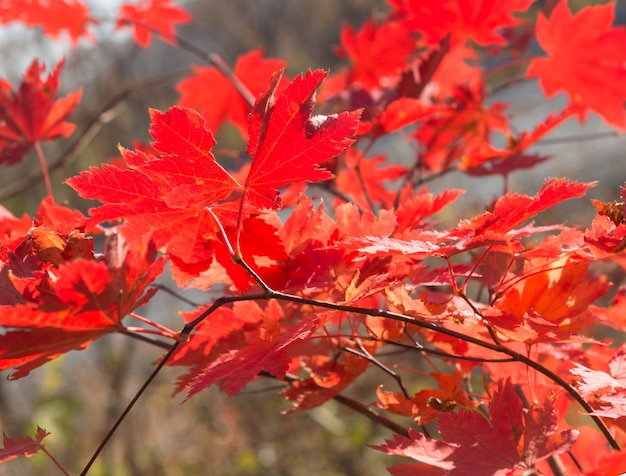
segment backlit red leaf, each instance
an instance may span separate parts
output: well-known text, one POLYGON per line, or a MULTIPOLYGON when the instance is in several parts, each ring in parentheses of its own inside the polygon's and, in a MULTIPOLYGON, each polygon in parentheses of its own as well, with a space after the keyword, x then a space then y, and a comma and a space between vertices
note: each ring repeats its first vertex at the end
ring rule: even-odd
POLYGON ((45 430, 38 427, 36 434, 34 439, 28 436, 13 438, 9 438, 4 434, 3 446, 0 450, 0 462, 4 462, 22 456, 29 458, 33 456, 44 447, 41 442, 49 433, 45 430))
POLYGON ((174 24, 179 23, 185 23, 190 21, 192 17, 189 13, 171 3, 171 0, 140 0, 138 4, 123 4, 121 8, 118 20, 117 28, 122 28, 130 24, 133 28, 134 37, 137 44, 143 47, 148 47, 151 42, 151 38, 154 33, 158 34, 160 38, 169 43, 176 44, 175 35, 175 29, 174 24))
POLYGON ((187 262, 195 262, 208 259, 205 243, 215 236, 214 221, 206 209, 229 195, 238 184, 216 161, 210 150, 215 143, 212 134, 205 128, 204 119, 194 110, 175 106, 166 112, 151 111, 152 121, 151 134, 155 140, 154 146, 160 153, 160 158, 138 151, 134 152, 123 149, 122 154, 128 168, 122 169, 105 164, 100 169, 94 168, 66 181, 85 198, 100 200, 104 205, 90 210, 91 222, 96 223, 124 218, 125 222, 122 229, 127 238, 141 242, 153 239, 158 247, 166 246, 169 252, 187 262))
POLYGON ((538 42, 548 54, 548 58, 537 58, 532 61, 527 72, 528 77, 537 76, 543 90, 549 98, 561 91, 566 92, 572 103, 577 103, 590 108, 611 124, 622 129, 626 129, 626 115, 624 106, 626 101, 626 50, 623 46, 626 42, 626 27, 613 27, 615 4, 611 3, 586 7, 572 15, 566 0, 561 0, 554 9, 549 19, 540 14, 536 28, 538 42))
POLYGON ((512 470, 532 469, 536 463, 553 454, 561 453, 568 450, 579 435, 575 430, 566 430, 559 433, 556 429, 556 418, 553 406, 548 400, 539 405, 534 405, 526 412, 511 383, 507 382, 500 385, 495 393, 489 406, 489 420, 477 412, 462 409, 457 413, 444 413, 439 417, 437 425, 443 441, 437 441, 409 429, 409 438, 398 435, 392 440, 387 440, 385 444, 372 447, 388 454, 405 456, 429 465, 446 470, 446 475, 459 476, 470 474, 474 476, 491 476, 497 474, 514 474, 512 470))
POLYGON ((29 26, 41 26, 45 35, 55 39, 59 37, 63 32, 67 33, 73 46, 77 45, 80 37, 91 38, 92 36, 87 29, 88 25, 97 21, 89 15, 88 7, 80 0, 30 0, 26 2, 22 0, 4 0, 0 9, 0 23, 8 23, 14 21, 21 22, 29 26))
POLYGON ((535 0, 512 0, 504 2, 497 0, 477 0, 473 1, 455 0, 443 2, 439 0, 391 0, 397 14, 407 26, 422 33, 431 44, 437 43, 448 34, 452 34, 453 40, 464 42, 469 38, 481 46, 492 45, 504 45, 507 41, 497 32, 505 27, 520 24, 521 20, 512 16, 514 12, 526 11, 535 0))
POLYGON ((45 81, 40 78, 45 66, 34 60, 24 76, 23 81, 18 91, 12 92, 5 83, 0 82, 0 163, 5 162, 10 165, 19 162, 23 156, 36 142, 69 136, 75 129, 74 125, 66 122, 67 117, 71 114, 80 100, 81 94, 80 90, 57 100, 55 98, 59 84, 59 77, 64 61, 59 62, 45 81))
MULTIPOLYGON (((192 66, 193 75, 186 78, 177 84, 177 89, 181 94, 180 105, 198 109, 206 120, 206 127, 216 134, 225 121, 231 122, 247 139, 248 117, 251 112, 251 108, 245 98, 236 90, 231 81, 214 67, 202 67, 192 66)), ((262 59, 263 52, 261 48, 239 56, 232 72, 254 96, 263 93, 267 88, 271 75, 286 66, 286 61, 272 58, 262 59)), ((280 88, 288 82, 286 78, 281 81, 280 88)))
POLYGON ((352 64, 345 78, 348 84, 357 84, 366 89, 377 88, 383 86, 389 87, 390 82, 397 82, 401 72, 405 69, 409 56, 415 52, 417 45, 412 33, 400 23, 388 22, 379 25, 372 21, 365 23, 357 33, 350 25, 344 25, 341 35, 341 46, 335 49, 337 54, 348 59, 352 64))
POLYGON ((82 350, 101 335, 125 329, 121 322, 125 315, 146 303, 157 289, 145 291, 163 271, 164 259, 156 259, 156 250, 152 247, 131 250, 115 235, 107 241, 103 258, 96 261, 93 251, 93 240, 76 233, 66 236, 42 227, 34 227, 5 263, 0 263, 0 279, 6 279, 3 287, 10 287, 0 306, 0 325, 4 328, 0 339, 0 370, 14 368, 12 379, 23 377, 33 369, 71 350, 82 350))
POLYGON ((333 176, 329 171, 320 167, 321 163, 336 156, 353 143, 351 136, 355 134, 360 112, 356 111, 324 116, 311 116, 315 102, 315 93, 328 73, 318 70, 299 76, 278 94, 276 89, 280 80, 280 75, 275 77, 269 91, 257 102, 249 123, 249 131, 250 141, 247 150, 253 160, 245 185, 247 199, 253 206, 273 208, 278 205, 278 188, 299 181, 315 182, 329 179, 333 176))

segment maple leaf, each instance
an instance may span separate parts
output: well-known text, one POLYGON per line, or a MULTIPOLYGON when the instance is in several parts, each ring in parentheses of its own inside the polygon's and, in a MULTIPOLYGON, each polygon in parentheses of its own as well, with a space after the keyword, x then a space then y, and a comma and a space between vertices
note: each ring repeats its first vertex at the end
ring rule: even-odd
POLYGON ((506 106, 502 103, 496 103, 486 107, 484 103, 485 99, 485 91, 481 83, 476 91, 465 87, 455 87, 453 100, 447 108, 439 110, 436 115, 422 124, 413 135, 422 146, 424 150, 420 155, 420 164, 424 169, 435 172, 440 172, 448 168, 452 162, 460 157, 469 148, 476 147, 480 144, 488 143, 492 132, 496 130, 508 135, 509 131, 508 121, 503 112, 506 106))
POLYGON ((226 350, 198 371, 198 368, 194 369, 184 379, 191 382, 186 386, 187 393, 187 399, 217 381, 221 381, 221 388, 230 396, 237 394, 244 386, 257 377, 260 371, 266 371, 280 379, 284 377, 290 363, 292 359, 287 350, 295 344, 307 338, 319 327, 319 319, 315 316, 303 320, 282 332, 278 324, 283 317, 282 309, 274 300, 269 302, 263 313, 264 324, 260 330, 249 335, 242 348, 226 350))
POLYGON ((565 0, 561 0, 554 9, 549 20, 541 14, 537 21, 536 31, 538 42, 548 54, 548 58, 536 58, 531 62, 527 72, 528 77, 538 76, 540 84, 546 96, 552 97, 560 91, 565 91, 572 102, 588 107, 597 113, 609 123, 622 129, 626 129, 626 116, 624 106, 626 99, 626 51, 623 47, 626 42, 626 27, 612 27, 615 5, 611 3, 583 8, 573 16, 565 0))
MULTIPOLYGON (((534 405, 526 412, 512 384, 507 381, 501 382, 489 405, 489 420, 485 419, 480 413, 463 409, 458 412, 444 413, 438 418, 437 426, 444 441, 435 440, 409 429, 409 437, 395 435, 393 440, 387 440, 384 444, 371 447, 389 454, 405 456, 446 471, 450 476, 459 476, 469 474, 477 476, 490 476, 498 474, 505 474, 506 470, 521 470, 534 468, 536 463, 541 461, 553 454, 561 453, 568 450, 579 435, 576 430, 556 431, 556 414, 549 399, 538 405, 534 405)), ((416 471, 422 466, 413 466, 416 471)))
POLYGON ((37 454, 38 451, 42 450, 45 446, 40 442, 51 433, 41 428, 37 427, 37 431, 34 440, 32 437, 28 436, 13 438, 9 438, 4 434, 3 446, 0 450, 0 463, 4 462, 23 456, 29 458, 37 454))
POLYGON ((179 7, 171 4, 171 0, 140 0, 139 4, 123 4, 118 17, 117 28, 123 28, 129 25, 133 26, 133 32, 135 40, 139 45, 145 48, 150 45, 152 34, 156 33, 165 41, 172 44, 176 44, 174 24, 189 22, 192 18, 190 14, 179 7))
POLYGON ((43 227, 35 227, 15 250, 8 263, 0 263, 0 270, 10 269, 13 301, 1 306, 0 324, 5 330, 0 339, 0 369, 16 368, 10 379, 16 379, 25 376, 33 369, 66 352, 85 348, 95 339, 107 333, 123 330, 122 320, 126 314, 143 305, 156 293, 156 289, 146 290, 163 271, 164 258, 156 259, 156 250, 146 245, 141 249, 129 250, 121 238, 114 236, 107 241, 103 260, 95 260, 92 239, 74 235, 64 236, 43 227))
POLYGON ((473 1, 455 0, 444 2, 436 0, 389 0, 395 9, 394 16, 403 22, 406 26, 422 33, 430 44, 436 44, 447 35, 451 34, 453 43, 460 42, 464 43, 469 39, 482 46, 493 45, 505 45, 506 41, 497 31, 506 27, 523 23, 520 19, 513 17, 512 13, 526 11, 535 0, 514 0, 503 2, 496 0, 477 0, 473 1))
POLYGON ((341 46, 335 48, 335 52, 338 56, 350 59, 352 66, 345 76, 346 84, 357 84, 366 89, 378 88, 383 85, 388 86, 390 82, 397 82, 402 71, 406 66, 408 58, 415 52, 417 44, 411 32, 400 23, 388 21, 379 26, 373 21, 368 21, 357 33, 349 24, 344 24, 340 38, 341 46))
POLYGON ((104 205, 89 210, 92 224, 124 218, 122 233, 131 241, 144 242, 152 238, 158 247, 167 247, 168 252, 189 263, 204 261, 213 255, 205 247, 207 240, 215 238, 214 220, 206 208, 227 197, 238 184, 216 161, 210 150, 215 143, 213 135, 206 129, 204 119, 194 110, 176 106, 164 113, 151 109, 152 124, 150 133, 154 139, 154 148, 160 152, 160 157, 138 151, 122 150, 122 156, 128 168, 124 169, 105 164, 100 169, 94 168, 66 181, 84 198, 100 200, 104 205))
MULTIPOLYGON (((217 309, 195 327, 192 337, 184 346, 180 346, 166 364, 173 366, 206 366, 206 362, 214 348, 220 341, 243 330, 254 330, 263 322, 263 310, 253 301, 234 302, 232 307, 221 307, 217 309)), ((191 322, 208 309, 209 306, 203 306, 191 312, 179 313, 186 323, 191 322)), ((191 382, 192 374, 178 378, 177 392, 181 391, 191 382)), ((196 369, 196 373, 200 371, 203 367, 196 369)))
POLYGON ((395 212, 397 223, 396 233, 401 233, 413 229, 426 226, 424 222, 426 218, 436 214, 448 205, 456 201, 459 196, 466 192, 461 189, 449 189, 444 191, 440 194, 435 196, 425 188, 423 188, 414 193, 412 187, 406 187, 401 191, 399 205, 395 212))
POLYGON ((440 389, 429 389, 421 390, 408 399, 402 393, 382 392, 381 387, 377 390, 377 395, 380 401, 375 404, 386 410, 397 414, 411 416, 418 425, 427 425, 444 413, 453 411, 460 405, 470 408, 476 408, 478 403, 470 400, 461 389, 461 374, 455 371, 453 375, 432 373, 431 376, 437 379, 440 389))
POLYGON ((525 269, 529 270, 528 276, 523 276, 516 285, 506 290, 501 300, 496 301, 496 306, 516 317, 521 322, 525 321, 532 326, 534 322, 541 324, 540 320, 545 319, 549 323, 558 325, 554 332, 572 332, 588 326, 598 319, 589 308, 590 304, 604 294, 610 286, 603 280, 588 275, 587 270, 589 263, 566 256, 558 260, 552 258, 528 260, 525 264, 525 269))
POLYGON ((97 22, 89 14, 87 6, 79 0, 30 0, 26 3, 22 0, 5 0, 0 8, 0 23, 8 23, 14 21, 18 21, 30 26, 42 26, 44 34, 55 39, 59 37, 62 32, 66 32, 70 39, 72 46, 76 47, 81 37, 92 39, 92 35, 87 29, 88 25, 97 22))
MULTIPOLYGON (((225 120, 231 122, 247 140, 247 133, 248 117, 251 111, 250 106, 244 97, 236 90, 231 81, 214 67, 203 67, 193 66, 191 76, 178 83, 177 89, 181 94, 179 105, 198 109, 206 120, 206 127, 216 135, 225 120)), ((286 61, 272 58, 263 59, 263 49, 259 48, 243 55, 239 56, 232 72, 255 97, 267 90, 267 85, 272 74, 286 66, 286 61)), ((280 89, 289 81, 284 77, 278 87, 280 89)))
POLYGON ((613 356, 608 364, 608 373, 604 371, 591 369, 574 361, 575 367, 571 368, 570 372, 577 377, 578 382, 576 386, 581 393, 595 409, 591 414, 616 420, 618 425, 623 429, 626 425, 626 378, 626 345, 622 345, 613 356))
POLYGON ((23 81, 18 91, 14 93, 6 85, 0 82, 0 165, 3 161, 9 165, 19 162, 27 151, 38 141, 49 140, 62 136, 67 138, 74 130, 76 125, 66 122, 67 117, 71 114, 81 98, 81 90, 77 91, 57 100, 55 98, 59 84, 59 77, 64 61, 59 62, 44 82, 40 77, 44 69, 44 65, 34 60, 24 76, 23 81))
POLYGON ((507 232, 540 213, 568 199, 579 198, 596 183, 585 183, 569 182, 564 179, 551 178, 545 181, 538 193, 533 197, 515 193, 509 193, 499 198, 495 204, 493 212, 488 212, 470 220, 470 225, 479 234, 486 231, 507 232))
POLYGON ((405 167, 398 165, 388 165, 382 166, 387 160, 386 156, 379 155, 372 157, 364 157, 362 152, 349 148, 344 157, 343 167, 340 168, 335 179, 336 188, 349 195, 355 204, 364 209, 370 209, 372 203, 379 204, 385 208, 392 208, 395 196, 395 192, 389 187, 389 183, 406 175, 407 171, 405 167))
POLYGON ((356 132, 360 111, 345 112, 326 116, 318 115, 311 117, 315 101, 315 93, 328 73, 318 70, 298 76, 278 94, 277 89, 281 76, 280 72, 274 76, 270 88, 265 95, 258 100, 249 121, 249 133, 250 139, 247 150, 252 158, 252 164, 244 186, 247 199, 252 206, 262 208, 275 208, 279 203, 278 188, 297 181, 315 182, 332 178, 332 174, 328 170, 318 167, 321 163, 339 154, 354 142, 350 137, 356 132))
POLYGON ((478 54, 475 49, 469 47, 462 43, 458 43, 449 47, 446 53, 441 60, 440 64, 432 76, 431 82, 426 85, 425 91, 433 97, 441 102, 448 102, 457 95, 457 88, 466 88, 471 91, 479 91, 483 86, 483 73, 481 69, 476 66, 479 62, 478 54))
POLYGON ((507 137, 508 144, 506 149, 498 149, 486 143, 479 143, 470 148, 462 158, 463 163, 460 168, 470 175, 481 176, 495 174, 501 174, 506 179, 512 171, 525 168, 530 168, 550 158, 523 154, 529 147, 536 143, 572 116, 581 112, 584 108, 579 104, 570 104, 556 114, 551 114, 530 132, 521 132, 516 138, 508 132, 507 137))
POLYGON ((299 411, 308 410, 320 406, 340 393, 368 368, 369 364, 367 360, 353 354, 343 354, 341 360, 325 355, 312 355, 308 353, 300 358, 301 368, 310 373, 310 377, 294 381, 282 394, 288 400, 294 402, 293 407, 284 413, 293 413, 299 411))

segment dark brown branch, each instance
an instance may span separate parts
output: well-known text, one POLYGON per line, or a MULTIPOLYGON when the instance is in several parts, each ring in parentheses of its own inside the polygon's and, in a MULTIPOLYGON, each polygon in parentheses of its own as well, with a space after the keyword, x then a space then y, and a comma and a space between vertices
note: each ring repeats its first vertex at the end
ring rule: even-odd
POLYGON ((156 367, 126 407, 122 413, 100 443, 100 444, 80 474, 80 476, 85 476, 97 458, 113 435, 144 392, 156 377, 162 368, 180 345, 180 342, 175 342, 170 348, 168 352, 156 367))

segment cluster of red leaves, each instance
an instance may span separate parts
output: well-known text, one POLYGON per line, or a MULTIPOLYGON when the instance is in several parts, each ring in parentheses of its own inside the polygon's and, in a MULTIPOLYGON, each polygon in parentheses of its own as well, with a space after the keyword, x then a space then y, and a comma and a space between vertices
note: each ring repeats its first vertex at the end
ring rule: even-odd
POLYGON ((525 408, 513 385, 508 380, 500 383, 489 403, 489 421, 480 413, 462 409, 442 415, 437 419, 437 427, 444 441, 431 439, 411 429, 408 438, 398 435, 384 444, 373 447, 389 454, 407 456, 424 464, 405 464, 388 469, 395 476, 414 474, 437 474, 486 476, 497 474, 522 474, 526 471, 535 469, 538 464, 552 455, 568 451, 578 436, 578 431, 570 429, 560 431, 556 429, 557 417, 553 403, 548 399, 525 408))
POLYGON ((163 271, 164 259, 156 257, 156 249, 149 244, 131 249, 120 235, 111 235, 107 238, 103 254, 98 256, 94 250, 94 238, 83 234, 81 223, 84 217, 80 213, 55 204, 48 199, 43 201, 34 221, 25 216, 20 220, 7 213, 1 219, 2 244, 0 250, 0 324, 5 330, 0 338, 0 369, 16 369, 10 378, 19 378, 27 375, 29 371, 70 350, 86 348, 93 340, 107 333, 125 330, 121 322, 124 317, 147 302, 157 289, 146 290, 163 271))
MULTIPOLYGON (((444 227, 431 218, 459 199, 462 189, 432 195, 422 183, 455 170, 472 175, 507 175, 546 160, 527 150, 568 118, 593 111, 618 129, 625 129, 626 28, 613 27, 614 5, 587 7, 573 14, 564 0, 558 1, 550 14, 540 13, 534 31, 547 56, 532 59, 525 75, 537 78, 547 97, 566 92, 569 105, 529 131, 518 132, 508 123, 507 104, 490 102, 481 61, 489 54, 518 54, 527 43, 530 0, 502 2, 495 0, 389 0, 390 13, 358 28, 345 25, 336 51, 348 64, 334 75, 317 69, 289 79, 284 76, 285 61, 263 57, 262 48, 240 56, 234 67, 235 84, 214 67, 198 66, 177 85, 181 102, 164 112, 150 110, 152 145, 120 150, 122 159, 84 172, 66 181, 81 197, 102 202, 85 216, 46 199, 33 219, 0 212, 0 370, 14 368, 13 379, 70 350, 82 349, 107 332, 140 332, 121 323, 127 315, 147 321, 133 312, 157 292, 149 288, 168 261, 177 285, 221 290, 221 300, 180 315, 186 326, 181 337, 154 323, 158 336, 178 341, 166 364, 187 368, 175 387, 189 398, 215 383, 232 396, 262 374, 285 382, 284 398, 293 403, 290 412, 312 408, 338 396, 370 367, 392 374, 399 385, 395 392, 378 389, 376 407, 437 431, 434 438, 412 428, 373 448, 420 462, 391 468, 392 474, 520 474, 547 469, 547 461, 568 450, 585 452, 565 417, 574 409, 561 390, 586 398, 590 415, 605 418, 621 441, 626 430, 624 353, 594 339, 594 325, 622 330, 626 291, 620 289, 609 307, 594 304, 612 285, 592 272, 597 263, 608 260, 626 270, 625 184, 619 202, 594 202, 599 215, 585 231, 558 224, 538 227, 530 220, 566 200, 581 198, 593 184, 548 179, 534 196, 510 192, 498 198, 485 212, 444 227), (449 372, 430 362, 438 389, 408 390, 412 376, 396 373, 383 351, 398 348, 442 358, 449 372), (242 134, 250 161, 233 171, 218 161, 215 134, 228 121, 242 134), (416 152, 412 164, 387 164, 387 155, 367 153, 375 142, 400 130, 416 152), (316 206, 305 185, 313 182, 334 196, 316 206), (480 373, 486 385, 475 395, 464 383, 480 373), (91 235, 107 232, 101 253, 91 235), (495 147, 494 134, 505 138, 507 146, 495 147)), ((34 61, 17 92, 0 80, 0 162, 15 164, 37 142, 71 135, 74 126, 65 121, 80 100, 80 91, 56 100, 61 63, 43 80, 43 68, 34 61)), ((79 0, 0 2, 0 21, 44 27, 44 34, 55 37, 64 30, 74 43, 88 35, 88 24, 99 23, 79 0)), ((189 15, 168 0, 146 0, 122 6, 115 25, 133 28, 137 44, 149 46, 152 34, 175 44, 174 24, 191 20, 189 15)), ((13 439, 5 459, 39 450, 43 432, 36 439, 13 439)), ((616 462, 605 448, 599 447, 594 459, 582 456, 597 475, 616 462)), ((597 441, 583 432, 581 442, 597 441)))
MULTIPOLYGON (((6 24, 16 22, 29 26, 42 27, 44 34, 56 40, 64 32, 68 36, 73 46, 77 46, 80 38, 93 39, 93 35, 88 29, 89 25, 105 22, 90 15, 88 6, 81 0, 11 0, 0 3, 0 24, 6 24)), ((174 33, 174 24, 187 22, 191 21, 191 15, 179 7, 172 4, 171 0, 141 0, 137 3, 122 3, 117 19, 117 28, 132 27, 136 42, 143 47, 150 46, 152 34, 157 33, 161 39, 175 44, 174 33)))

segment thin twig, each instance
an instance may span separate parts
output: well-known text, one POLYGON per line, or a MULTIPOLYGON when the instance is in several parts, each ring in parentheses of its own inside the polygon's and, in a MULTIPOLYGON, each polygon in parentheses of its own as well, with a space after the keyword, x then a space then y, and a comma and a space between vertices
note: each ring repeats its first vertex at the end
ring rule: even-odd
MULTIPOLYGON (((365 416, 376 423, 380 424, 394 432, 402 435, 408 438, 410 436, 407 428, 387 418, 372 408, 341 394, 333 396, 334 400, 352 409, 365 416)), ((284 379, 287 383, 292 383, 299 380, 297 377, 287 374, 284 379)), ((275 377, 268 373, 264 373, 264 376, 275 377)))
POLYGON ((100 444, 80 474, 80 476, 85 476, 97 458, 113 435, 144 392, 156 377, 162 368, 179 346, 181 342, 175 342, 171 346, 169 351, 159 363, 129 403, 100 443, 100 444))
POLYGON ((400 375, 396 372, 378 360, 368 352, 363 345, 359 343, 360 351, 346 346, 343 350, 347 352, 358 356, 366 360, 382 370, 391 376, 396 382, 400 388, 405 398, 410 399, 411 397, 406 388, 404 384, 400 375))

